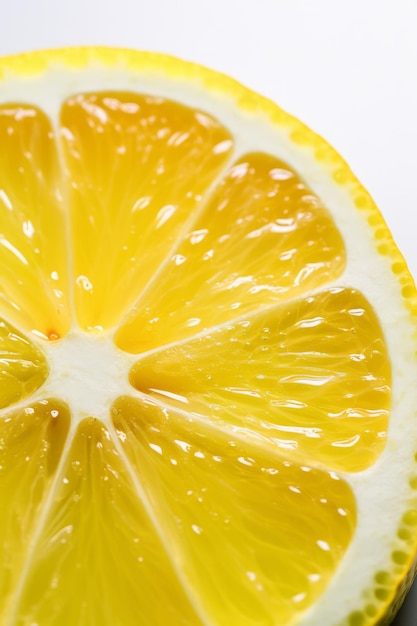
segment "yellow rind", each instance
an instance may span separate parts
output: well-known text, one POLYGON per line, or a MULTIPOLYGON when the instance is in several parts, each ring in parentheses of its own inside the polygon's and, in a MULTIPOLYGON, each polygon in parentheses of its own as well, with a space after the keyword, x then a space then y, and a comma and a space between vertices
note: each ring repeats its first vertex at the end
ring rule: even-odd
MULTIPOLYGON (((366 215, 366 219, 375 241, 375 248, 379 254, 386 257, 397 280, 417 340, 417 293, 415 283, 384 219, 371 196, 361 184, 343 158, 319 135, 268 99, 247 88, 228 76, 195 63, 182 60, 166 54, 121 48, 110 48, 102 46, 86 46, 28 52, 0 58, 0 81, 13 76, 21 78, 33 79, 50 69, 62 67, 72 70, 80 70, 94 66, 113 68, 118 67, 125 71, 144 74, 162 75, 172 80, 178 79, 200 84, 205 89, 220 96, 232 99, 241 111, 260 114, 275 126, 286 129, 294 143, 312 154, 338 185, 348 192, 358 210, 366 215)), ((416 530, 408 537, 400 535, 406 523, 398 529, 398 537, 404 540, 404 551, 399 563, 395 563, 395 556, 388 567, 392 583, 388 584, 386 597, 372 599, 378 589, 378 585, 364 593, 364 607, 347 616, 340 626, 388 626, 396 615, 417 573, 417 496, 414 502, 410 502, 408 511, 404 511, 403 522, 410 511, 416 511, 416 530)), ((417 472, 417 457, 416 453, 416 476, 417 472)))

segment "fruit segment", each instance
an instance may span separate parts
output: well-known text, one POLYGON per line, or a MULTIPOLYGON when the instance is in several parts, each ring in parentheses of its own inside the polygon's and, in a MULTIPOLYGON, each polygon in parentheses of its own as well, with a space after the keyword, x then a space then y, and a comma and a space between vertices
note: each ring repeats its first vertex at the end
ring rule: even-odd
POLYGON ((0 361, 1 365, 0 374, 0 409, 4 409, 25 398, 38 389, 46 380, 48 373, 48 366, 45 356, 37 347, 18 331, 0 318, 0 361))
POLYGON ((106 429, 97 419, 89 418, 80 423, 35 550, 35 556, 27 575, 16 614, 15 626, 38 624, 42 626, 72 626, 79 625, 122 626, 155 625, 199 626, 200 622, 177 579, 166 552, 151 523, 106 429))
POLYGON ((13 323, 46 339, 55 339, 64 335, 69 328, 67 257, 64 209, 54 134, 50 122, 43 112, 32 106, 20 104, 0 105, 0 314, 13 323))
POLYGON ((342 272, 345 262, 345 253, 343 241, 330 216, 319 200, 294 171, 279 159, 263 153, 247 154, 229 169, 210 200, 204 212, 188 232, 162 272, 132 313, 117 335, 117 344, 128 352, 140 352, 191 336, 249 312, 294 296, 336 278, 342 272))
POLYGON ((289 303, 226 325, 202 337, 144 356, 132 369, 130 379, 135 388, 160 400, 164 403, 204 417, 231 433, 236 432, 262 440, 264 446, 279 447, 290 459, 313 459, 329 468, 346 471, 357 471, 368 467, 375 462, 385 446, 391 398, 391 378, 390 363, 380 326, 371 306, 359 292, 350 289, 334 288, 307 298, 289 303))
POLYGON ((315 602, 333 576, 354 532, 356 517, 354 497, 348 485, 336 475, 280 459, 235 439, 232 435, 218 433, 208 425, 147 401, 142 402, 123 397, 114 406, 113 421, 123 446, 148 497, 170 546, 173 560, 180 564, 193 596, 207 617, 205 623, 220 626, 286 625, 315 602))
POLYGON ((0 501, 2 505, 0 520, 0 624, 16 624, 11 618, 15 613, 16 592, 29 558, 31 543, 42 517, 42 513, 47 501, 69 428, 69 413, 66 407, 57 401, 51 400, 44 400, 17 411, 8 413, 0 418, 0 501))
POLYGON ((127 307, 131 306, 158 269, 200 203, 203 195, 229 157, 234 144, 227 130, 206 114, 158 97, 128 93, 111 93, 76 95, 64 103, 61 113, 62 135, 70 192, 75 283, 74 287, 77 319, 82 328, 108 328, 116 324, 127 307))

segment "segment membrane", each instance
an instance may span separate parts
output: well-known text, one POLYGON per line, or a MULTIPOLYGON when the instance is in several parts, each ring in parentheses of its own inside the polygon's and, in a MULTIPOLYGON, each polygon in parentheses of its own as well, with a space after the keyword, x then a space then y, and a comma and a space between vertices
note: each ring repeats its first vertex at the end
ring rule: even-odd
POLYGON ((20 104, 0 105, 0 313, 13 323, 46 339, 53 339, 64 336, 69 326, 67 256, 63 201, 54 135, 50 122, 43 112, 32 106, 20 104))
POLYGON ((139 303, 117 335, 117 345, 128 352, 141 352, 188 337, 249 312, 295 296, 339 276, 345 265, 345 252, 342 239, 330 216, 319 200, 294 171, 285 163, 267 154, 257 153, 247 155, 230 168, 212 196, 204 212, 187 234, 156 281, 139 303))
POLYGON ((156 404, 123 398, 115 404, 113 420, 121 441, 141 483, 144 487, 171 548, 173 559, 180 564, 195 599, 208 617, 207 623, 222 626, 237 624, 241 626, 269 626, 293 624, 296 617, 314 603, 332 578, 354 532, 356 517, 354 497, 348 485, 336 475, 272 457, 234 439, 232 435, 222 435, 190 417, 185 419, 171 409, 161 409, 156 404))
POLYGON ((370 466, 375 462, 385 446, 391 397, 391 378, 390 363, 380 326, 371 306, 358 291, 334 288, 303 300, 295 301, 283 308, 275 308, 224 326, 205 336, 144 356, 134 367, 129 378, 135 388, 160 400, 167 404, 204 417, 232 433, 238 431, 244 436, 254 436, 265 445, 277 446, 291 458, 311 459, 330 468, 346 471, 357 471, 370 466))
POLYGON ((116 324, 127 307, 131 306, 153 276, 184 228, 184 224, 197 209, 204 193, 228 158, 232 149, 231 137, 223 127, 208 115, 162 98, 131 93, 100 93, 74 96, 64 103, 61 113, 62 135, 70 188, 75 282, 74 286, 77 318, 82 328, 107 328, 116 324))
POLYGON ((80 625, 121 626, 156 625, 198 626, 200 622, 193 610, 176 578, 166 553, 148 518, 106 429, 96 419, 87 419, 80 423, 49 513, 37 543, 34 560, 28 573, 18 609, 15 625, 70 626, 80 625))
POLYGON ((44 354, 31 342, 18 331, 0 318, 0 409, 5 408, 29 396, 45 382, 48 374, 48 366, 44 354))
POLYGON ((45 400, 11 413, 0 419, 0 501, 2 505, 0 519, 0 624, 7 624, 15 609, 15 600, 14 595, 27 560, 33 536, 41 517, 62 452, 69 428, 69 410, 60 402, 53 400, 45 400))

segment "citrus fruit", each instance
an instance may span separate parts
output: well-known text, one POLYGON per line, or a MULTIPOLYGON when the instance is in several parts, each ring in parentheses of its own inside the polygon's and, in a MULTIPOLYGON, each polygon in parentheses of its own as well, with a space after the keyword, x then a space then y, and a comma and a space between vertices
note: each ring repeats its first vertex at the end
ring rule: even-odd
POLYGON ((413 578, 417 543, 417 298, 413 281, 377 208, 340 157, 324 141, 273 104, 220 74, 166 56, 119 50, 85 48, 28 54, 0 60, 0 499, 0 623, 5 626, 366 626, 389 623, 413 578))

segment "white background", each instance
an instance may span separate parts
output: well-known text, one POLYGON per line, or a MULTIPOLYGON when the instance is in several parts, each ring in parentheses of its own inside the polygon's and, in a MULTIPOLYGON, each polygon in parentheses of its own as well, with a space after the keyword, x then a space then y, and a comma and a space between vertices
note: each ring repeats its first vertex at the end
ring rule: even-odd
MULTIPOLYGON (((417 0, 246 0, 51 0, 0 0, 0 55, 39 48, 86 44, 102 44, 166 52, 207 65, 231 75, 255 90, 271 98, 326 138, 344 157, 378 204, 413 274, 417 274, 417 0)), ((414 598, 409 601, 395 625, 417 626, 417 587, 414 598)))

